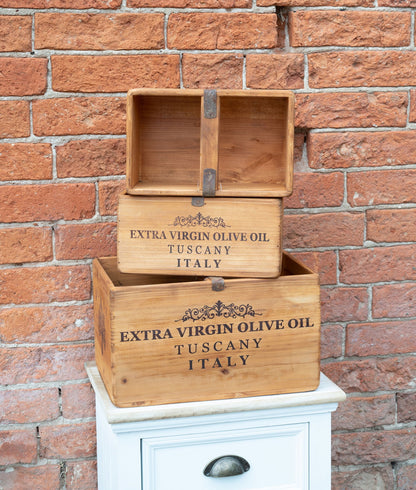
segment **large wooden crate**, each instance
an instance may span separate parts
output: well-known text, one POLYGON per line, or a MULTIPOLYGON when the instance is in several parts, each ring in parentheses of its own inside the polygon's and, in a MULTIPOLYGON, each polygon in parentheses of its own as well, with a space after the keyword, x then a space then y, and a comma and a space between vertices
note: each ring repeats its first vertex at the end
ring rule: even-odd
POLYGON ((282 253, 281 246, 281 227, 283 207, 281 198, 269 199, 239 198, 209 198, 132 196, 125 194, 120 196, 118 215, 118 265, 121 272, 130 273, 139 273, 185 275, 216 275, 231 277, 276 277, 280 274, 282 253))
POLYGON ((299 262, 284 253, 283 274, 277 279, 240 279, 188 278, 184 276, 168 276, 125 274, 119 272, 115 258, 94 259, 93 266, 95 339, 96 363, 112 402, 117 406, 125 407, 308 391, 316 389, 319 381, 320 337, 320 305, 318 276, 299 262))
POLYGON ((292 193, 293 168, 294 98, 290 91, 260 90, 251 90, 133 89, 127 93, 127 193, 142 195, 160 195, 266 197, 283 197, 292 193))

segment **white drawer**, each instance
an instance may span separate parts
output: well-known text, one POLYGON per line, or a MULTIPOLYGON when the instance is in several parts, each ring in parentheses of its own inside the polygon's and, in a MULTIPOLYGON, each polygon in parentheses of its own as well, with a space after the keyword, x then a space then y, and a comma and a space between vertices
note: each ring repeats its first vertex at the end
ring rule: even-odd
POLYGON ((208 433, 196 433, 162 437, 143 438, 142 445, 143 490, 281 490, 308 489, 309 471, 309 423, 298 423, 298 424, 219 431, 208 433), (205 476, 204 469, 213 460, 224 455, 233 455, 244 458, 250 465, 249 470, 239 475, 217 478, 205 476))

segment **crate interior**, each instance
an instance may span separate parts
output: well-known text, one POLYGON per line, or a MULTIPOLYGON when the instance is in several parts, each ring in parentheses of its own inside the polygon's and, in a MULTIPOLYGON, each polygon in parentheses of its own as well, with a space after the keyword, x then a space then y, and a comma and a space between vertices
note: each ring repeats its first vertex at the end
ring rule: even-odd
POLYGON ((219 190, 226 190, 233 188, 241 190, 252 187, 262 190, 276 190, 284 192, 287 187, 288 174, 290 170, 292 155, 288 155, 290 146, 288 139, 292 133, 289 127, 289 97, 227 96, 220 98, 219 142, 218 169, 219 190))
POLYGON ((132 96, 131 126, 132 130, 130 153, 130 186, 143 190, 156 188, 185 187, 197 188, 199 182, 200 162, 200 143, 201 97, 197 96, 157 95, 142 95, 138 94, 132 96))

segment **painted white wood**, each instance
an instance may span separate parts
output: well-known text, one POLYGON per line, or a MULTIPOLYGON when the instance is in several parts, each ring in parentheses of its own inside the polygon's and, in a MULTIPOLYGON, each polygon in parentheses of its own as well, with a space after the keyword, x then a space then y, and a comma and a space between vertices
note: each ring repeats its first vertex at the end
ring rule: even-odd
POLYGON ((344 392, 322 375, 321 384, 316 392, 266 397, 257 397, 233 400, 222 400, 218 403, 202 402, 130 409, 114 407, 110 401, 94 364, 89 363, 87 370, 96 394, 97 418, 97 453, 99 490, 330 490, 331 413, 345 397, 344 392), (232 454, 243 457, 250 463, 250 470, 241 475, 224 478, 210 478, 203 475, 204 468, 211 460, 227 454, 232 454))

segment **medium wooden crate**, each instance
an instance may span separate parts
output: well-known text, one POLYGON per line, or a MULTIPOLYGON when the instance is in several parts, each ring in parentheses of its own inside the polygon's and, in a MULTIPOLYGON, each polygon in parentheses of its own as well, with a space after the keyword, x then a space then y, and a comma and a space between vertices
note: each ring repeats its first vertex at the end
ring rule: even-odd
POLYGON ((277 277, 281 270, 281 227, 283 207, 281 198, 270 199, 236 198, 163 197, 135 196, 124 194, 120 196, 118 214, 118 245, 117 249, 118 265, 121 272, 130 273, 139 273, 185 275, 216 275, 231 277, 277 277))
POLYGON ((285 253, 283 273, 278 279, 191 279, 184 276, 168 276, 125 274, 119 272, 115 258, 94 259, 93 266, 95 341, 96 363, 112 402, 117 406, 124 407, 264 395, 315 390, 319 383, 320 333, 320 304, 318 275, 285 253))
POLYGON ((292 191, 293 170, 294 96, 290 91, 259 90, 217 90, 135 89, 128 92, 127 100, 127 193, 142 195, 160 195, 266 197, 282 197, 290 195, 292 191))

